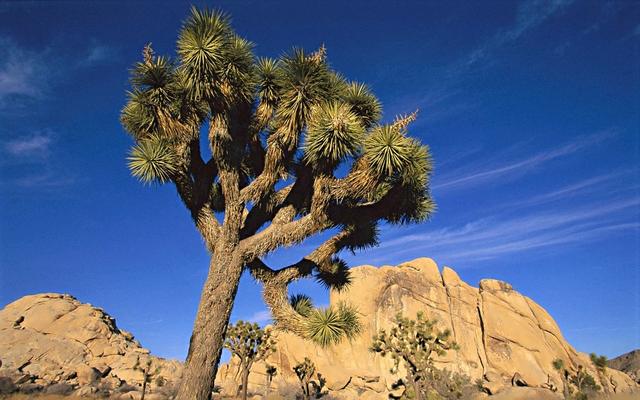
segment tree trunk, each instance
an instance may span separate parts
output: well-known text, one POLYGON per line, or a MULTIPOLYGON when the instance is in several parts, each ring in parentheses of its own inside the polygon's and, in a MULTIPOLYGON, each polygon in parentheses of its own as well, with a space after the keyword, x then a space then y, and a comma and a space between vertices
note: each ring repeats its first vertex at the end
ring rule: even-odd
POLYGON ((250 369, 249 368, 245 368, 242 372, 242 400, 246 400, 247 399, 248 387, 248 379, 250 371, 250 369))
POLYGON ((423 400, 424 396, 421 390, 421 386, 415 377, 412 377, 412 381, 414 392, 414 398, 417 400, 423 400))
POLYGON ((563 398, 565 399, 569 399, 570 395, 569 388, 569 383, 564 371, 563 372, 561 378, 562 379, 563 389, 563 398))
POLYGON ((184 366, 182 380, 175 400, 208 400, 213 389, 226 331, 242 271, 242 264, 231 251, 215 252, 211 260, 208 276, 203 289, 190 342, 188 355, 184 366))
POLYGON ((145 399, 147 383, 148 379, 149 366, 144 370, 143 379, 142 394, 140 400, 144 400, 145 399))

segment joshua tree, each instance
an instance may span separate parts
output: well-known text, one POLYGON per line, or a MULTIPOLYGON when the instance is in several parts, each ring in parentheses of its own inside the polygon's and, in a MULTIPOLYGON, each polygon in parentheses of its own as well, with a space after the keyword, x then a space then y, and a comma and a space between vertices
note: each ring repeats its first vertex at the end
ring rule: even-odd
POLYGON ((574 398, 577 400, 584 400, 588 399, 589 395, 593 393, 601 390, 601 388, 596 382, 592 375, 589 374, 585 368, 580 364, 577 371, 575 375, 571 377, 571 382, 575 385, 577 389, 577 393, 575 393, 574 398))
POLYGON ((275 349, 276 342, 271 337, 271 329, 262 329, 258 324, 246 322, 240 320, 236 324, 232 324, 228 327, 224 346, 229 349, 231 353, 239 359, 239 370, 241 374, 242 383, 242 399, 247 400, 248 380, 251 368, 255 362, 266 359, 275 349))
POLYGON ((426 319, 420 311, 414 321, 399 314, 395 315, 394 326, 387 332, 381 329, 378 334, 374 336, 371 351, 379 353, 383 356, 390 355, 394 363, 391 372, 397 374, 400 363, 402 362, 407 371, 407 377, 411 385, 407 390, 405 397, 420 400, 426 399, 430 392, 433 392, 433 383, 439 372, 433 365, 433 355, 444 356, 447 350, 457 348, 456 344, 449 341, 450 335, 450 330, 440 331, 436 329, 436 321, 426 319))
POLYGON ((265 370, 267 378, 266 392, 267 396, 270 392, 270 390, 273 379, 277 374, 277 369, 274 365, 266 364, 265 370))
MULTIPOLYGON (((142 60, 133 66, 129 96, 121 115, 122 124, 135 141, 128 160, 132 174, 145 183, 173 183, 212 257, 202 292, 177 400, 204 400, 209 396, 216 374, 226 330, 242 272, 247 269, 263 286, 263 295, 277 327, 314 340, 319 324, 325 332, 348 338, 355 315, 350 307, 332 308, 330 313, 309 313, 308 317, 295 311, 289 303, 287 286, 297 279, 312 276, 330 288, 341 289, 349 283, 348 266, 336 256, 343 249, 354 251, 377 244, 378 223, 403 224, 424 221, 435 208, 429 193, 431 161, 428 149, 406 132, 416 113, 399 117, 389 124, 381 124, 381 104, 364 84, 349 81, 329 67, 324 46, 311 54, 297 48, 277 59, 255 59, 251 43, 233 32, 227 17, 222 12, 193 9, 178 35, 176 60, 155 55, 150 45, 145 46, 142 60), (294 245, 324 232, 323 243, 295 264, 278 268, 266 265, 262 258, 280 247, 294 245), (201 150, 201 143, 207 143, 211 157, 201 150), (308 320, 323 317, 313 325, 308 320)), ((336 337, 323 343, 332 343, 340 338, 336 337)))
POLYGON ((317 372, 314 364, 309 358, 305 357, 303 362, 296 365, 293 369, 300 382, 303 393, 303 399, 308 400, 312 398, 318 398, 322 397, 322 390, 325 384, 325 380, 320 373, 317 372), (317 377, 317 381, 313 380, 315 374, 317 377))

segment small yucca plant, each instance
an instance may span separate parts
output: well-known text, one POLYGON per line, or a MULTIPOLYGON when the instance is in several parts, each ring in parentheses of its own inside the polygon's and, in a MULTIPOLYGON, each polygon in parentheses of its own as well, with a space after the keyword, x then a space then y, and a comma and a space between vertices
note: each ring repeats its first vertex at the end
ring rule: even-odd
POLYGON ((407 371, 407 380, 412 385, 408 387, 407 398, 424 399, 435 393, 433 383, 441 372, 435 368, 433 362, 435 356, 444 356, 448 350, 457 350, 457 344, 449 339, 451 334, 448 329, 441 331, 437 329, 437 321, 427 319, 422 312, 418 312, 415 319, 410 319, 399 313, 395 317, 393 326, 389 331, 381 330, 374 336, 370 350, 383 356, 390 356, 393 361, 392 373, 397 373, 400 365, 404 366, 407 371))

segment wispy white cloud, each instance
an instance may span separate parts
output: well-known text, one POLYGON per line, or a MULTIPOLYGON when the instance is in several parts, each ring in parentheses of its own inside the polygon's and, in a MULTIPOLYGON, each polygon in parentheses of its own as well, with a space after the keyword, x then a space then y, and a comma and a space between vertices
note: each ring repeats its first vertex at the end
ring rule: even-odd
POLYGON ((77 184, 78 180, 74 177, 62 174, 58 174, 48 171, 36 173, 25 175, 3 182, 4 184, 23 189, 52 190, 77 184))
POLYGON ((512 213, 502 213, 474 220, 460 226, 449 227, 429 232, 407 235, 384 241, 380 247, 384 252, 384 258, 395 259, 407 252, 419 252, 423 254, 436 254, 447 263, 463 261, 475 261, 492 259, 511 254, 520 254, 531 250, 599 240, 621 232, 636 231, 640 230, 640 224, 637 220, 640 198, 631 198, 587 203, 577 207, 557 209, 551 212, 527 212, 526 208, 512 213))
POLYGON ((94 40, 91 44, 87 50, 86 55, 80 63, 80 66, 83 66, 87 67, 102 64, 113 61, 118 55, 116 49, 112 47, 102 44, 94 40))
POLYGON ((271 322, 272 318, 270 311, 266 310, 260 310, 251 315, 246 318, 248 321, 260 324, 263 324, 271 322))
POLYGON ((47 68, 44 62, 47 49, 40 51, 41 52, 27 50, 19 46, 12 40, 6 37, 0 37, 0 107, 10 96, 21 96, 35 98, 42 96, 46 88, 47 84, 46 74, 47 68))
POLYGON ((468 56, 465 63, 462 67, 469 67, 482 62, 490 61, 490 57, 495 51, 504 46, 515 42, 528 32, 539 26, 551 17, 557 14, 575 1, 573 0, 528 0, 520 3, 517 10, 516 19, 512 26, 499 32, 484 42, 472 51, 468 56))
POLYGON ((0 108, 17 103, 9 100, 41 99, 45 97, 53 85, 79 69, 93 66, 113 60, 117 57, 116 49, 93 40, 82 53, 63 56, 56 45, 51 45, 39 49, 22 46, 10 37, 0 36, 0 108))
POLYGON ((20 136, 0 142, 0 165, 4 169, 0 185, 6 194, 8 190, 17 192, 39 190, 46 190, 50 191, 76 184, 82 181, 76 175, 72 175, 62 169, 58 166, 54 157, 55 151, 56 135, 50 130, 42 130, 29 135, 20 136))
POLYGON ((50 150, 53 142, 52 135, 48 132, 39 132, 31 135, 20 137, 7 141, 4 145, 4 149, 10 156, 18 158, 22 160, 35 158, 40 159, 47 157, 50 153, 50 150))
POLYGON ((530 32, 542 25, 551 18, 559 14, 572 4, 575 0, 527 0, 518 4, 514 21, 460 56, 444 69, 444 73, 434 81, 435 83, 417 103, 421 109, 424 109, 425 120, 431 122, 451 117, 470 110, 478 106, 481 102, 469 100, 463 87, 468 80, 476 78, 474 73, 497 64, 497 55, 504 47, 516 44, 530 32))
POLYGON ((537 205, 561 200, 565 200, 577 195, 596 191, 597 189, 633 172, 638 173, 629 169, 624 171, 617 171, 596 176, 591 177, 562 187, 557 189, 528 198, 522 201, 518 201, 514 203, 508 204, 505 206, 515 206, 520 207, 537 205))
POLYGON ((482 164, 466 166, 435 178, 432 188, 436 191, 450 190, 456 188, 466 188, 498 180, 502 181, 509 177, 519 176, 538 169, 544 164, 559 158, 573 154, 590 146, 599 143, 615 134, 615 130, 607 130, 593 135, 578 137, 573 141, 558 147, 543 151, 525 158, 501 162, 482 160, 482 164))

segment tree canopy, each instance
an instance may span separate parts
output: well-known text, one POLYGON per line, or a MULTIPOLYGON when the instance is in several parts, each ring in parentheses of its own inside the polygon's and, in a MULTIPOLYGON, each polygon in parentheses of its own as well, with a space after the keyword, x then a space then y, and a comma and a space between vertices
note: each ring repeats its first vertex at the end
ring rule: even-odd
POLYGON ((242 263, 264 287, 264 296, 273 313, 276 325, 323 344, 333 342, 317 332, 309 320, 324 321, 325 326, 342 319, 342 328, 334 331, 347 334, 347 323, 354 315, 347 306, 304 314, 296 312, 290 305, 286 288, 291 281, 311 275, 330 288, 341 289, 350 282, 348 267, 337 255, 343 248, 352 251, 377 245, 379 223, 402 224, 424 221, 435 209, 428 185, 432 164, 428 147, 408 135, 408 126, 416 119, 416 113, 398 116, 392 123, 381 123, 382 109, 380 102, 365 84, 347 79, 330 67, 324 46, 311 53, 295 48, 276 59, 255 57, 252 43, 238 36, 231 28, 228 16, 224 12, 193 8, 179 35, 176 59, 155 55, 151 45, 145 47, 142 60, 131 71, 132 88, 121 116, 122 124, 136 141, 129 155, 129 166, 133 175, 145 183, 174 183, 210 251, 216 253, 217 246, 230 245, 237 249, 242 263), (280 247, 294 245, 311 236, 329 230, 336 233, 297 263, 279 268, 268 267, 261 258, 280 247), (211 159, 204 158, 200 142, 208 143, 211 159))

